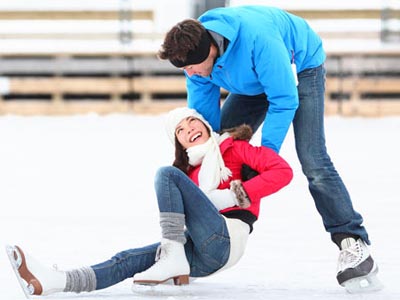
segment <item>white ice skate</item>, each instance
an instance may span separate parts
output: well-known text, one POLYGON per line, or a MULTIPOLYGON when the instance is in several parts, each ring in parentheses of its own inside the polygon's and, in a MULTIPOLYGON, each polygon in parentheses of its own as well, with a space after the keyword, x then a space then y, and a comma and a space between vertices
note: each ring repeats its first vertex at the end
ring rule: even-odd
POLYGON ((65 287, 66 279, 66 274, 43 265, 30 256, 25 254, 20 247, 6 245, 6 251, 12 267, 27 299, 32 295, 46 295, 63 291, 65 287))
POLYGON ((162 239, 161 244, 158 250, 158 254, 156 258, 156 263, 151 267, 145 271, 134 275, 134 284, 147 285, 156 285, 167 281, 173 279, 175 285, 185 285, 189 284, 189 278, 190 268, 186 258, 184 247, 182 243, 166 239, 162 239))
POLYGON ((341 251, 339 256, 338 265, 337 280, 341 286, 345 287, 346 291, 350 293, 359 293, 372 292, 380 290, 384 287, 377 277, 378 269, 377 265, 371 256, 367 247, 361 239, 356 240, 352 238, 346 238, 341 243, 341 251))

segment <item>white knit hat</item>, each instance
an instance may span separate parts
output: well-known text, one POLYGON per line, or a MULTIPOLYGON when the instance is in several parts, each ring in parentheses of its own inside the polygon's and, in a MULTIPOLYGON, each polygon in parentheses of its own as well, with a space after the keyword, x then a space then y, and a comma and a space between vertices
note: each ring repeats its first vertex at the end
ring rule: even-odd
POLYGON ((175 131, 178 124, 184 119, 188 117, 194 117, 202 121, 210 131, 211 133, 213 130, 209 123, 205 120, 203 116, 195 110, 187 107, 181 107, 172 110, 167 114, 165 125, 168 137, 172 143, 173 145, 175 141, 175 131))

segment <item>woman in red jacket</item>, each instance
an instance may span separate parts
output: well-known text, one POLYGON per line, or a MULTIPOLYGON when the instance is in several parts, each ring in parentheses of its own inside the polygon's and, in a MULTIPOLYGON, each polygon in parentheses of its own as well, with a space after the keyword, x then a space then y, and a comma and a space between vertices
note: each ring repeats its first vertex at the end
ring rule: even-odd
POLYGON ((172 278, 177 285, 189 283, 189 277, 203 277, 225 269, 235 264, 244 253, 248 236, 253 229, 253 224, 258 218, 261 199, 277 191, 288 184, 292 178, 292 169, 276 152, 263 146, 257 147, 250 145, 251 130, 245 125, 220 135, 212 131, 211 126, 195 110, 187 108, 178 108, 168 114, 166 125, 168 135, 175 146, 175 160, 172 166, 160 168, 156 175, 155 186, 160 214, 160 223, 162 234, 161 242, 140 248, 123 251, 106 261, 96 265, 67 271, 52 270, 26 254, 18 246, 6 247, 9 257, 16 274, 26 294, 47 295, 56 292, 77 292, 99 290, 113 285, 127 278, 133 278, 135 284, 159 284, 172 278), (241 182, 241 170, 244 163, 260 173, 248 181, 241 182))

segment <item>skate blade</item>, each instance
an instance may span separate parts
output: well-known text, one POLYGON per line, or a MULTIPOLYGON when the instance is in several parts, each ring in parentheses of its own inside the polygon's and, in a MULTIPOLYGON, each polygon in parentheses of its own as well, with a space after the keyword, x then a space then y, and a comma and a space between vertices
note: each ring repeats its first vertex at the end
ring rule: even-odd
POLYGON ((28 299, 32 298, 30 296, 32 295, 34 291, 33 286, 27 284, 27 282, 20 276, 19 271, 18 271, 22 263, 22 257, 20 253, 16 247, 14 246, 6 245, 6 252, 13 270, 22 289, 26 298, 28 299))
POLYGON ((177 286, 184 285, 188 285, 189 283, 189 275, 178 275, 180 276, 176 276, 168 278, 164 280, 156 281, 158 280, 134 280, 134 284, 138 285, 142 285, 153 286, 161 284, 167 284, 172 280, 175 286, 176 284, 177 286))
POLYGON ((349 280, 343 283, 342 286, 344 286, 347 292, 351 294, 362 293, 369 293, 376 292, 382 290, 384 286, 378 278, 377 275, 377 269, 375 272, 363 277, 355 278, 349 280))
POLYGON ((166 282, 162 284, 152 285, 136 284, 132 284, 131 290, 135 294, 143 296, 155 296, 159 297, 180 296, 187 296, 191 294, 191 290, 190 285, 182 285, 178 286, 173 284, 173 282, 166 282))

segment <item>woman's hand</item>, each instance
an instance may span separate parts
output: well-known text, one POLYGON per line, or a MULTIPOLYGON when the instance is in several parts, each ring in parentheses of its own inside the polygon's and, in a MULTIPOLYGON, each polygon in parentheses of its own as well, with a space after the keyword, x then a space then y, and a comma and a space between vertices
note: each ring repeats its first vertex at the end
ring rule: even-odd
POLYGON ((240 180, 234 180, 230 182, 230 190, 236 195, 237 203, 238 201, 238 206, 242 208, 247 208, 251 205, 251 201, 242 184, 240 180))

